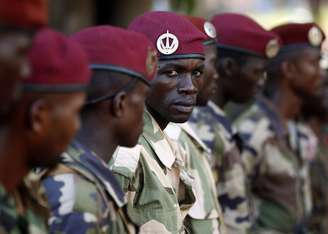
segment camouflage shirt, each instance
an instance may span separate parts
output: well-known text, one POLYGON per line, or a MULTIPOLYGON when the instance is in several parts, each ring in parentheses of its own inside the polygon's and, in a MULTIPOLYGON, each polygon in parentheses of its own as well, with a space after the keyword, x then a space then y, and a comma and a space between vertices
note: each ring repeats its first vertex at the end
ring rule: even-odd
POLYGON ((212 155, 211 162, 216 181, 217 191, 219 197, 219 201, 222 208, 224 218, 224 222, 228 233, 235 233, 241 234, 246 232, 250 224, 250 217, 247 191, 246 184, 246 178, 240 155, 241 140, 232 127, 230 122, 226 117, 223 111, 217 106, 213 102, 209 102, 207 106, 195 108, 189 122, 190 125, 203 142, 211 149, 212 155))
POLYGON ((252 193, 254 201, 255 216, 254 225, 252 233, 293 233, 304 215, 304 207, 301 183, 302 183, 300 172, 300 160, 291 149, 289 139, 287 126, 284 125, 280 116, 271 102, 262 97, 255 102, 253 106, 236 121, 236 125, 243 138, 248 143, 243 152, 242 157, 250 183, 252 193))
POLYGON ((183 223, 184 219, 195 200, 191 187, 192 179, 184 168, 184 155, 182 150, 164 134, 156 122, 148 112, 144 113, 144 130, 136 147, 132 148, 119 147, 112 159, 111 164, 111 168, 120 181, 128 199, 128 215, 133 222, 140 227, 140 233, 183 233, 185 230, 183 223))
POLYGON ((31 190, 26 186, 26 182, 21 185, 12 194, 8 194, 0 184, 0 234, 43 234, 47 233, 46 224, 46 218, 39 213, 37 209, 39 208, 37 203, 29 191, 31 190))
POLYGON ((71 144, 66 152, 62 156, 61 162, 55 169, 46 172, 46 176, 42 177, 42 183, 51 211, 51 215, 48 221, 51 233, 134 233, 133 228, 125 218, 122 208, 125 203, 124 194, 115 178, 105 163, 94 153, 81 144, 75 141, 71 144))
POLYGON ((221 209, 217 199, 216 188, 211 168, 208 161, 208 158, 210 151, 196 135, 187 123, 183 124, 178 124, 170 123, 165 129, 165 133, 173 140, 179 142, 187 154, 186 166, 189 172, 194 177, 194 193, 196 197, 196 201, 189 212, 185 222, 190 233, 197 233, 201 234, 206 233, 224 233, 224 227, 221 209))

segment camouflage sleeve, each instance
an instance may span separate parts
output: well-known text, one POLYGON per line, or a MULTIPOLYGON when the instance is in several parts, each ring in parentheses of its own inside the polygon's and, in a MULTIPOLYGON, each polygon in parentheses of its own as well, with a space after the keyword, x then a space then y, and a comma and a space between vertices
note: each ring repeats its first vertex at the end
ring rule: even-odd
POLYGON ((256 166, 260 161, 263 154, 263 146, 265 141, 270 137, 271 133, 268 129, 269 123, 267 119, 262 119, 258 121, 255 121, 249 118, 239 122, 236 126, 245 143, 243 146, 243 151, 241 155, 242 161, 245 168, 246 174, 248 176, 252 176, 255 171, 256 166))
POLYGON ((88 181, 82 179, 79 175, 73 174, 62 174, 44 178, 42 182, 48 202, 51 214, 48 221, 50 233, 101 233, 105 229, 107 224, 104 221, 102 215, 105 205, 101 199, 94 185, 88 181))
POLYGON ((141 145, 138 145, 132 148, 120 147, 118 147, 118 148, 114 154, 112 159, 109 164, 111 170, 115 176, 117 180, 121 186, 122 190, 125 192, 131 191, 132 187, 135 187, 135 182, 137 177, 139 165, 139 159, 141 152, 141 145))

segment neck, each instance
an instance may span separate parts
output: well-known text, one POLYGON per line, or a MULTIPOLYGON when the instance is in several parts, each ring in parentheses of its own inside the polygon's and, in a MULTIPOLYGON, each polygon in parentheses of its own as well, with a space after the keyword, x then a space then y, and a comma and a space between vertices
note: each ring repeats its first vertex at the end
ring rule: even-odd
MULTIPOLYGON (((225 95, 222 84, 219 83, 218 86, 217 92, 214 94, 211 100, 222 109, 223 109, 226 104, 227 104, 228 100, 226 96, 225 95)), ((220 78, 221 80, 221 77, 220 78)))
POLYGON ((301 105, 301 103, 299 97, 286 85, 280 85, 277 89, 277 91, 273 97, 273 102, 275 106, 280 114, 285 124, 286 122, 293 119, 298 115, 301 105))
POLYGON ((0 129, 0 183, 8 192, 12 192, 21 182, 23 178, 29 171, 29 167, 26 161, 27 155, 23 152, 26 152, 23 144, 19 137, 17 137, 19 131, 16 131, 7 126, 1 126, 0 129))
POLYGON ((115 137, 115 131, 111 131, 106 128, 99 123, 102 121, 96 120, 84 120, 82 124, 83 127, 81 128, 76 137, 77 140, 92 151, 98 156, 105 162, 108 163, 110 160, 114 152, 118 145, 117 137, 115 137))
POLYGON ((169 121, 168 121, 161 116, 161 115, 157 113, 159 112, 154 111, 151 107, 147 106, 147 110, 149 111, 153 118, 154 118, 161 129, 162 130, 164 130, 169 123, 169 121))

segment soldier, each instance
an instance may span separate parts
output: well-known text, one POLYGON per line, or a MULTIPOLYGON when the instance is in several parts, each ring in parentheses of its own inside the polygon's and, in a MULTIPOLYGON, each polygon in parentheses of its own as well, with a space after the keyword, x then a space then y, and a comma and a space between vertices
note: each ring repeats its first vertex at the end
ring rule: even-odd
POLYGON ((157 61, 156 52, 149 40, 142 34, 110 26, 99 26, 85 29, 70 36, 85 49, 89 59, 89 66, 93 72, 87 95, 87 100, 82 111, 82 127, 76 138, 63 155, 60 164, 55 168, 47 171, 42 180, 51 211, 51 216, 49 221, 51 233, 134 233, 133 227, 128 222, 122 209, 125 202, 124 193, 107 165, 114 151, 118 145, 130 147, 135 146, 143 128, 143 118, 144 105, 149 83, 153 78, 156 71, 157 61))
POLYGON ((183 151, 175 142, 171 141, 163 131, 169 122, 181 123, 187 121, 195 104, 197 92, 196 81, 202 76, 204 55, 202 43, 206 37, 183 17, 171 12, 149 12, 137 17, 130 25, 128 29, 144 33, 156 47, 158 51, 159 64, 157 76, 151 83, 151 88, 146 101, 147 109, 144 114, 144 120, 145 124, 143 132, 137 146, 131 149, 119 148, 112 160, 111 167, 119 180, 123 189, 126 193, 128 200, 127 212, 131 220, 140 227, 140 233, 180 233, 184 231, 183 221, 195 199, 191 189, 192 180, 184 167, 185 161, 183 151))
POLYGON ((10 145, 0 159, 1 173, 0 180, 6 190, 1 203, 2 210, 1 215, 2 228, 8 233, 32 233, 37 232, 34 228, 40 229, 42 224, 36 216, 35 203, 34 197, 38 191, 34 190, 28 191, 28 187, 21 185, 24 176, 34 167, 51 167, 57 164, 60 153, 64 151, 80 125, 79 118, 79 111, 84 101, 86 85, 89 79, 90 72, 87 66, 87 58, 80 47, 60 34, 49 29, 43 29, 36 36, 28 55, 31 66, 31 74, 24 80, 22 96, 15 107, 15 112, 7 139, 4 143, 10 145))
POLYGON ((250 215, 246 185, 246 178, 242 163, 240 156, 241 141, 237 133, 232 127, 230 122, 222 109, 229 101, 245 102, 252 98, 255 93, 258 81, 263 78, 266 59, 274 55, 277 51, 278 47, 277 36, 269 32, 264 29, 251 19, 245 16, 237 14, 222 14, 214 17, 212 21, 218 33, 217 44, 218 56, 216 68, 220 77, 217 81, 218 89, 212 100, 206 105, 199 103, 199 105, 204 105, 195 109, 190 120, 192 126, 200 137, 212 151, 216 178, 218 197, 223 210, 224 220, 228 233, 245 233, 250 224, 250 215))
POLYGON ((248 146, 243 153, 243 160, 246 166, 247 172, 251 179, 252 194, 255 202, 256 219, 251 233, 300 233, 303 225, 303 219, 306 215, 305 208, 305 203, 307 199, 304 187, 306 180, 303 172, 303 159, 293 151, 290 145, 288 130, 288 121, 293 120, 299 113, 301 105, 300 94, 313 92, 320 77, 319 63, 320 59, 320 48, 324 35, 320 28, 314 23, 306 24, 286 24, 273 29, 280 37, 283 45, 277 56, 270 61, 268 68, 268 79, 264 89, 264 96, 259 96, 255 104, 237 121, 236 125, 247 141, 248 146))
POLYGON ((20 91, 18 88, 18 83, 29 75, 30 68, 29 68, 26 56, 27 50, 29 48, 34 31, 47 23, 47 6, 45 0, 38 0, 34 1, 28 0, 21 1, 15 0, 1 0, 0 3, 0 79, 2 88, 0 94, 0 124, 8 124, 8 120, 10 120, 10 111, 13 104, 18 99, 20 91))
MULTIPOLYGON (((196 201, 186 217, 185 223, 186 227, 190 233, 224 233, 224 227, 220 205, 218 204, 216 188, 210 165, 209 164, 208 159, 211 152, 197 136, 187 123, 179 124, 170 123, 165 129, 165 133, 176 142, 177 140, 187 153, 187 160, 186 165, 189 172, 194 177, 194 190, 196 198, 196 201)), ((197 96, 197 103, 206 103, 213 93, 215 89, 218 76, 215 69, 216 54, 216 31, 213 25, 204 19, 198 17, 184 16, 191 22, 202 32, 207 36, 206 40, 203 42, 205 49, 204 73, 198 81, 198 88, 199 92, 197 96)))

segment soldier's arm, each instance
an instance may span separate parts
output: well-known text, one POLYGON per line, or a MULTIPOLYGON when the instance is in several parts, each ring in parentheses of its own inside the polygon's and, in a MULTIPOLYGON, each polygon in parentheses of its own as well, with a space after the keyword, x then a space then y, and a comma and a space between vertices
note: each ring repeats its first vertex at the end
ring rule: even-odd
POLYGON ((42 182, 48 202, 51 215, 48 221, 50 233, 103 233, 103 231, 106 227, 106 223, 103 222, 101 214, 104 212, 104 206, 103 201, 97 191, 96 187, 88 181, 84 180, 78 175, 70 173, 46 177, 42 182))
POLYGON ((142 146, 138 145, 132 148, 118 147, 110 163, 110 168, 119 183, 121 187, 124 192, 134 191, 136 186, 140 164, 139 163, 139 159, 141 152, 142 146))

